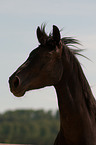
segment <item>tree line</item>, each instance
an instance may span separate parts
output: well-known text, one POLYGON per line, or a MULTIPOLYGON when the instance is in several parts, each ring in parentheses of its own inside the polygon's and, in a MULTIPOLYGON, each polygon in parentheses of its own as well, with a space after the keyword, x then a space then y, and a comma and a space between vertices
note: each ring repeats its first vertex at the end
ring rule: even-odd
POLYGON ((55 139, 59 129, 59 113, 57 110, 53 115, 53 112, 51 111, 37 110, 38 111, 32 110, 17 110, 15 111, 8 111, 3 114, 0 114, 0 143, 4 143, 23 144, 43 145, 53 145, 55 139))

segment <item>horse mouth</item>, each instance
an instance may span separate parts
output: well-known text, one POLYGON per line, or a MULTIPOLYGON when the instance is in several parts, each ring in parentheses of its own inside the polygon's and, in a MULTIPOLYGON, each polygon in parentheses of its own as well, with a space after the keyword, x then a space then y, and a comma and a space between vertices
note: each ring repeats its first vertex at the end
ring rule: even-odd
POLYGON ((16 97, 20 97, 24 96, 25 92, 24 91, 22 92, 12 92, 16 97))
POLYGON ((13 95, 17 97, 21 97, 24 96, 25 92, 26 91, 22 90, 16 91, 11 89, 13 88, 10 88, 10 90, 13 94, 13 95))

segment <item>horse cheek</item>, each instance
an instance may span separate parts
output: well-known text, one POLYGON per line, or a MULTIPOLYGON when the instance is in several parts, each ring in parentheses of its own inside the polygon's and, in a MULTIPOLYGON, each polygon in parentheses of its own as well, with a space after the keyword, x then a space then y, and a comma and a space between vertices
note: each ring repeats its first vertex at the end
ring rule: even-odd
POLYGON ((52 84, 50 85, 53 85, 59 82, 61 79, 63 72, 63 66, 61 62, 59 61, 58 60, 56 64, 56 62, 53 64, 51 64, 48 70, 49 71, 48 76, 50 79, 52 84))

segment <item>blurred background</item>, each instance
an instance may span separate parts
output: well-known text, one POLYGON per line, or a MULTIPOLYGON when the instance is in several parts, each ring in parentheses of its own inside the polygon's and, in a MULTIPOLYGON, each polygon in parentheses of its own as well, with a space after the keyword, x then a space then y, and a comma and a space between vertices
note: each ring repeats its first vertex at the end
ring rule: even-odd
POLYGON ((19 109, 36 109, 34 110, 42 109, 46 111, 50 110, 54 111, 58 109, 58 105, 55 91, 53 87, 47 87, 39 90, 31 91, 27 92, 23 97, 17 98, 10 92, 8 82, 9 77, 27 58, 30 52, 39 45, 36 36, 36 31, 37 27, 43 23, 47 23, 46 32, 49 33, 52 29, 52 25, 55 24, 61 29, 63 28, 61 35, 62 37, 67 36, 71 36, 81 41, 82 46, 81 48, 86 50, 82 54, 88 57, 91 61, 88 60, 82 57, 78 57, 82 65, 82 67, 92 89, 94 96, 96 96, 96 0, 47 0, 49 1, 41 0, 0 0, 0 113, 4 113, 4 112, 9 110, 13 111, 19 109))

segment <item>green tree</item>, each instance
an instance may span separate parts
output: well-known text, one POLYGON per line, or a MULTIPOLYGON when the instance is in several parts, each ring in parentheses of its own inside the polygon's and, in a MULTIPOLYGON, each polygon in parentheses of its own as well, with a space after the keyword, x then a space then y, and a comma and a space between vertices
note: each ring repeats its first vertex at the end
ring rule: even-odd
POLYGON ((57 134, 59 129, 59 113, 58 111, 53 115, 52 111, 45 112, 44 110, 36 110, 38 111, 30 110, 18 110, 14 111, 10 111, 3 113, 5 114, 0 114, 0 142, 5 143, 13 143, 24 144, 47 145, 52 145, 57 134))

